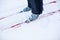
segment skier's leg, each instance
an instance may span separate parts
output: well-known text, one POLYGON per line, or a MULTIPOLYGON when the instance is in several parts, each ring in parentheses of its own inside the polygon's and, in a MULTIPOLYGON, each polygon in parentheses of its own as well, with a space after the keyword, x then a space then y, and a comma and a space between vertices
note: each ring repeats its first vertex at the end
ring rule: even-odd
POLYGON ((42 14, 43 8, 43 1, 41 0, 32 0, 31 2, 32 14, 26 22, 27 23, 31 21, 37 20, 36 19, 40 16, 38 15, 42 14))
POLYGON ((31 0, 27 0, 28 2, 28 7, 31 8, 31 0))
POLYGON ((34 2, 36 3, 32 3, 32 13, 35 14, 42 14, 43 8, 43 0, 35 0, 34 2))

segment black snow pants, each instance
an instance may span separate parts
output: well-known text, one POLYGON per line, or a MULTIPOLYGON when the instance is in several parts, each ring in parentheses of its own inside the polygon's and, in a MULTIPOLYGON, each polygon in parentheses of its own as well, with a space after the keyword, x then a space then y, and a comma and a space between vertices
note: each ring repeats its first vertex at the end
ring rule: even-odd
POLYGON ((27 0, 28 2, 28 7, 32 9, 32 13, 35 14, 41 14, 43 10, 43 0, 27 0))

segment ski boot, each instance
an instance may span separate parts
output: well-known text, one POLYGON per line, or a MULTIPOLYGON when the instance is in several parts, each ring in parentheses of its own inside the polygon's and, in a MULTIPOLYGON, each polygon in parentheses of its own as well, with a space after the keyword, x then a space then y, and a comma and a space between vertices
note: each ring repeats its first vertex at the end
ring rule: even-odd
POLYGON ((18 13, 26 12, 31 10, 31 8, 27 7, 25 8, 21 11, 18 13))
POLYGON ((27 23, 28 23, 35 20, 39 17, 39 14, 33 14, 24 22, 27 23))

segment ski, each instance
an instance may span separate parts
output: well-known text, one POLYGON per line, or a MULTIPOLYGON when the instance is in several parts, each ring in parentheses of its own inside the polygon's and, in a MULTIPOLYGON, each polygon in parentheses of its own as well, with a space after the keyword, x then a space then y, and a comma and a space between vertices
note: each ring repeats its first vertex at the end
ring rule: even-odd
MULTIPOLYGON (((60 12, 60 9, 52 12, 51 12, 44 14, 40 16, 40 19, 48 17, 56 13, 60 12)), ((21 27, 21 25, 26 23, 26 21, 25 21, 21 23, 16 23, 16 24, 11 26, 8 28, 3 29, 2 31, 12 28, 18 28, 18 26, 21 27)), ((29 21, 29 23, 30 23, 30 22, 29 21)))

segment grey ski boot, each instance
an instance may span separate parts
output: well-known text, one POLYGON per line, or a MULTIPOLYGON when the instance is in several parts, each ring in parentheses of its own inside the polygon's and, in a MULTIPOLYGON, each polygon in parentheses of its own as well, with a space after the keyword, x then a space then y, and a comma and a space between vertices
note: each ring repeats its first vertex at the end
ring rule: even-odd
POLYGON ((25 8, 21 11, 18 13, 26 12, 31 10, 31 8, 27 7, 25 8))
POLYGON ((39 17, 39 14, 33 14, 24 22, 27 23, 28 23, 35 20, 39 17))

